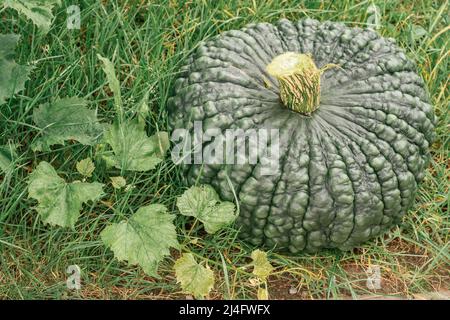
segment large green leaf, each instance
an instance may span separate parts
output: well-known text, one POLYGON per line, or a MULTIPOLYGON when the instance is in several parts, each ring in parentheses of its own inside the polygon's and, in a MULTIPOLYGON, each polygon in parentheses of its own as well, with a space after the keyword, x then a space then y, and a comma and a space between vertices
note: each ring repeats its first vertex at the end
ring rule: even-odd
POLYGON ((61 5, 61 0, 4 0, 4 5, 14 9, 20 13, 25 15, 28 19, 32 20, 35 25, 42 29, 45 34, 49 31, 53 18, 52 10, 55 5, 61 5))
POLYGON ((204 185, 199 187, 194 186, 184 192, 182 196, 177 199, 177 206, 181 214, 188 216, 192 216, 203 222, 205 229, 208 233, 214 233, 233 222, 237 217, 234 204, 230 202, 222 202, 214 189, 208 185, 204 185))
POLYGON ((203 298, 208 295, 210 291, 214 285, 214 274, 212 270, 207 266, 202 266, 201 264, 197 263, 194 257, 191 253, 185 253, 174 263, 174 268, 176 275, 177 280, 181 285, 182 289, 187 293, 194 295, 198 299, 203 298))
POLYGON ((73 228, 80 215, 82 204, 88 201, 93 201, 97 200, 103 195, 102 184, 98 183, 84 183, 80 182, 66 183, 65 180, 58 176, 54 168, 48 162, 41 162, 31 174, 28 189, 30 198, 35 198, 38 202, 36 209, 44 222, 52 225, 56 225, 73 228))
POLYGON ((58 144, 63 144, 67 140, 75 140, 85 145, 94 145, 103 132, 103 126, 98 122, 96 111, 87 108, 85 100, 78 98, 64 98, 51 103, 45 104, 34 110, 33 115, 33 119, 37 126, 42 130, 40 136, 33 143, 31 148, 35 151, 49 151, 51 145, 58 144))
POLYGON ((14 54, 15 48, 19 39, 19 35, 11 34, 0 34, 0 105, 6 102, 6 99, 10 98, 13 95, 24 89, 24 85, 28 78, 29 73, 32 68, 27 66, 18 65, 14 60, 14 54))
POLYGON ((127 261, 131 265, 140 265, 148 275, 157 277, 157 270, 159 262, 166 256, 170 254, 169 247, 178 248, 177 236, 173 222, 174 216, 168 213, 165 206, 158 204, 154 204, 148 206, 142 207, 127 220, 107 226, 101 233, 101 237, 104 244, 112 250, 119 261, 127 261))
POLYGON ((147 171, 152 169, 163 160, 165 154, 169 146, 168 134, 165 132, 160 132, 150 137, 148 137, 145 131, 144 124, 136 119, 121 122, 116 120, 105 133, 105 142, 111 146, 113 154, 103 156, 109 164, 121 169, 133 171, 147 171))

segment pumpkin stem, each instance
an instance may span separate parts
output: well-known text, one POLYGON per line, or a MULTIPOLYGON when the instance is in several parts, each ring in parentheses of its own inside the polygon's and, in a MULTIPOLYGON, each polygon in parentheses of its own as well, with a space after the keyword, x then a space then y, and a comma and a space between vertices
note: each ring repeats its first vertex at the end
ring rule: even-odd
POLYGON ((285 106, 295 111, 308 116, 318 108, 320 101, 320 79, 321 75, 324 71, 338 65, 328 64, 319 70, 309 54, 303 54, 291 52, 287 52, 275 57, 267 67, 266 70, 269 74, 277 79, 279 83, 280 93, 281 99, 285 106))

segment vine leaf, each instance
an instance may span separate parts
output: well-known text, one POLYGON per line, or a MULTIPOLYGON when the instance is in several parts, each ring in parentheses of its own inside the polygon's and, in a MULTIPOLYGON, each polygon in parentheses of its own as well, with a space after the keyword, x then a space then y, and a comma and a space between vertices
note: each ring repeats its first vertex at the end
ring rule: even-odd
POLYGON ((0 105, 6 102, 6 99, 23 90, 25 83, 28 79, 29 72, 31 71, 32 67, 19 65, 13 60, 15 48, 19 39, 19 35, 13 34, 0 34, 0 71, 1 69, 0 78, 0 105))
POLYGON ((151 276, 158 277, 157 272, 158 264, 166 256, 170 254, 169 247, 179 248, 175 226, 173 223, 174 216, 168 213, 165 206, 158 204, 153 204, 148 206, 142 207, 127 220, 107 226, 101 233, 101 238, 104 244, 113 251, 116 258, 120 261, 127 261, 131 265, 138 265, 142 267, 145 273, 151 276))
POLYGON ((104 158, 108 164, 120 169, 134 171, 146 171, 154 169, 163 159, 169 147, 169 140, 167 132, 162 131, 150 137, 148 137, 145 131, 145 125, 136 119, 128 120, 122 123, 116 119, 105 133, 105 141, 112 149, 112 154, 105 154, 104 158))
POLYGON ((126 182, 125 178, 124 178, 121 176, 117 176, 113 177, 110 177, 111 183, 114 189, 120 189, 126 186, 127 183, 126 182))
POLYGON ((52 10, 55 5, 61 5, 61 0, 4 0, 5 7, 9 7, 14 9, 20 13, 25 15, 29 19, 45 33, 49 31, 53 18, 52 10))
POLYGON ((41 130, 41 136, 36 139, 32 144, 33 151, 50 151, 50 146, 57 144, 63 144, 67 140, 75 140, 84 145, 94 145, 103 132, 103 125, 98 121, 96 111, 86 108, 86 101, 80 98, 66 98, 58 100, 52 103, 44 104, 34 110, 33 115, 33 119, 35 123, 41 130))
POLYGON ((200 299, 206 297, 214 286, 214 274, 212 270, 207 266, 202 266, 201 264, 197 263, 194 257, 191 253, 185 253, 174 263, 174 268, 176 275, 177 281, 181 286, 186 293, 194 295, 195 298, 200 299))
POLYGON ((76 168, 77 170, 82 176, 87 177, 91 177, 95 169, 95 166, 91 158, 86 158, 76 163, 76 168))
POLYGON ((267 258, 267 253, 258 249, 254 250, 251 254, 253 269, 253 274, 257 276, 260 280, 265 281, 266 281, 267 277, 271 274, 274 269, 274 268, 270 263, 267 258))
POLYGON ((48 163, 44 161, 39 163, 35 170, 31 173, 28 187, 29 197, 38 201, 38 205, 36 209, 44 222, 52 225, 56 225, 73 228, 80 215, 82 204, 88 201, 95 201, 102 197, 103 193, 103 184, 97 183, 86 183, 78 182, 68 183, 58 175, 54 168, 48 163))
POLYGON ((194 186, 184 192, 177 200, 177 206, 181 214, 188 216, 193 216, 202 222, 206 231, 211 234, 216 232, 226 226, 232 223, 237 217, 237 213, 235 210, 235 205, 230 202, 222 202, 214 189, 208 185, 204 185, 200 186, 194 186))
POLYGON ((7 173, 11 172, 12 168, 12 164, 13 160, 17 157, 16 148, 13 144, 8 144, 10 145, 0 145, 0 170, 7 174, 7 173))

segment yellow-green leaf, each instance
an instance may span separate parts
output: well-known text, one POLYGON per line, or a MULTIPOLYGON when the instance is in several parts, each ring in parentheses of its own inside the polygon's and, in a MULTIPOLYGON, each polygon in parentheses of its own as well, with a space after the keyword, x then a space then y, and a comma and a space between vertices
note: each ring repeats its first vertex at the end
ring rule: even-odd
POLYGON ((76 163, 76 168, 78 172, 82 175, 86 177, 91 177, 95 169, 95 166, 91 158, 86 158, 76 163))
POLYGON ((258 287, 257 296, 258 300, 267 300, 269 299, 269 295, 268 291, 266 287, 258 287))
POLYGON ((272 272, 274 268, 270 263, 267 258, 267 253, 258 249, 254 250, 251 254, 253 268, 253 274, 263 281, 265 281, 267 278, 272 272))
POLYGON ((191 253, 184 253, 175 263, 174 268, 176 275, 177 281, 181 286, 184 292, 193 295, 198 299, 206 297, 214 286, 214 274, 212 270, 207 266, 203 266, 196 261, 194 257, 191 253))
POLYGON ((126 186, 126 181, 123 177, 119 176, 115 176, 117 177, 110 177, 111 183, 114 189, 120 189, 126 186))

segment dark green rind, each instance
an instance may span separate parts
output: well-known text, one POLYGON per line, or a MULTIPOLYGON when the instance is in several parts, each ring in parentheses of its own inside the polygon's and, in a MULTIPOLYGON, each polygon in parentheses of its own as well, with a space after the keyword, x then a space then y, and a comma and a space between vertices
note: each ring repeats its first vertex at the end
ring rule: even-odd
POLYGON ((174 95, 169 101, 169 116, 171 129, 183 128, 192 130, 194 120, 202 121, 203 128, 242 129, 276 128, 280 130, 280 170, 273 175, 261 176, 261 164, 251 165, 184 165, 186 182, 190 186, 197 181, 212 185, 224 200, 234 201, 234 196, 228 182, 228 177, 240 201, 240 216, 238 220, 242 237, 256 246, 276 246, 277 250, 295 253, 301 251, 314 252, 324 248, 350 249, 379 235, 401 220, 413 202, 418 183, 422 180, 429 158, 428 148, 434 138, 434 116, 424 83, 415 71, 415 65, 395 43, 392 39, 384 39, 371 29, 347 28, 344 24, 306 19, 298 22, 282 20, 276 25, 262 23, 250 25, 243 29, 225 32, 213 39, 202 43, 188 60, 175 84, 174 95), (309 118, 288 110, 280 103, 277 81, 265 72, 265 68, 275 56, 288 51, 310 53, 319 68, 330 62, 342 66, 326 71, 322 77, 321 102, 319 109, 309 118))

